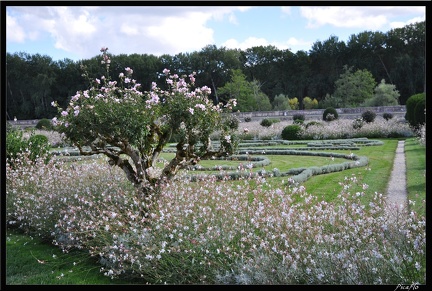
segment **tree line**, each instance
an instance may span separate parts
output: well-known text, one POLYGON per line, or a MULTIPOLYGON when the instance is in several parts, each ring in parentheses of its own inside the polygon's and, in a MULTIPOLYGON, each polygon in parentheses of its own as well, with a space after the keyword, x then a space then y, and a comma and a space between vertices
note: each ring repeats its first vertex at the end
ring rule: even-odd
MULTIPOLYGON (((167 68, 180 75, 196 72, 196 87, 209 86, 212 91, 210 97, 215 103, 226 102, 233 97, 244 101, 236 108, 243 111, 278 110, 284 104, 298 106, 292 109, 304 109, 312 103, 319 109, 329 105, 360 106, 364 104, 355 99, 349 90, 341 91, 341 79, 360 74, 370 76, 373 80, 372 89, 377 88, 384 83, 392 86, 398 93, 398 104, 405 105, 408 98, 414 94, 425 92, 426 34, 424 21, 393 29, 385 33, 381 32, 366 31, 351 35, 347 42, 341 41, 334 35, 323 41, 317 40, 308 52, 302 50, 293 53, 289 49, 281 50, 273 46, 258 46, 243 50, 208 45, 198 51, 173 55, 164 54, 158 57, 150 54, 110 55, 111 65, 110 72, 113 80, 119 80, 119 74, 129 67, 134 71, 133 77, 142 87, 142 91, 150 90, 153 82, 164 88, 163 70, 167 68), (293 99, 298 100, 298 105, 292 104, 293 99)), ((67 59, 56 61, 46 55, 19 52, 6 54, 6 106, 8 119, 32 119, 53 118, 58 112, 50 103, 56 100, 61 107, 66 107, 71 97, 78 91, 90 88, 89 78, 99 78, 107 73, 102 65, 100 56, 78 61, 67 59)))

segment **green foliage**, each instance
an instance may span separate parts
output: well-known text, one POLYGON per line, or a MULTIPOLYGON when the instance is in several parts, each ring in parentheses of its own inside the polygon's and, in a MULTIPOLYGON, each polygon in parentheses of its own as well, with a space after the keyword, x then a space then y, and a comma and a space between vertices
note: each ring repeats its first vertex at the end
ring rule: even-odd
POLYGON ((223 87, 218 88, 218 93, 221 99, 225 100, 232 99, 237 99, 237 104, 233 107, 233 111, 249 112, 252 111, 266 111, 271 110, 272 107, 268 97, 260 90, 260 86, 259 82, 255 80, 251 82, 247 81, 245 76, 240 69, 235 69, 231 70, 232 76, 231 81, 226 83, 223 87))
POLYGON ((256 106, 253 111, 270 111, 272 108, 272 106, 268 97, 268 96, 261 91, 261 84, 256 80, 255 80, 250 83, 252 87, 253 93, 253 99, 255 100, 256 106))
POLYGON ((35 127, 36 129, 45 130, 52 130, 52 125, 51 120, 45 118, 40 120, 39 120, 35 127))
MULTIPOLYGON (((417 126, 416 117, 416 107, 419 102, 426 99, 426 94, 424 93, 421 93, 413 95, 407 99, 406 106, 406 111, 405 118, 409 123, 412 126, 417 126)), ((424 111, 423 114, 424 116, 424 111)))
POLYGON ((289 97, 283 94, 280 94, 276 96, 275 97, 272 104, 274 110, 281 110, 279 111, 287 110, 291 110, 291 107, 289 101, 289 97))
POLYGON ((299 102, 297 97, 293 97, 295 98, 289 98, 288 103, 289 101, 290 108, 293 110, 298 110, 299 108, 299 102))
POLYGON ((29 159, 34 162, 39 158, 43 158, 46 163, 50 160, 50 156, 49 152, 50 148, 50 144, 48 139, 46 136, 32 133, 28 139, 24 138, 24 134, 22 130, 13 128, 8 128, 6 135, 6 157, 9 163, 13 166, 16 158, 21 154, 27 152, 29 155, 29 159))
POLYGON ((331 107, 329 107, 325 109, 323 113, 323 120, 326 121, 330 121, 338 119, 338 114, 335 108, 331 107))
POLYGON ((315 98, 313 99, 307 96, 303 98, 303 105, 305 110, 317 108, 318 106, 318 100, 315 98))
POLYGON ((374 111, 368 110, 362 113, 362 118, 366 123, 370 123, 374 121, 376 117, 376 113, 374 111))
POLYGON ((372 98, 367 100, 363 103, 363 106, 369 107, 388 106, 397 105, 399 104, 398 100, 399 100, 400 95, 398 90, 396 90, 396 86, 392 84, 387 84, 385 83, 385 79, 382 79, 380 84, 374 89, 374 94, 372 98))
POLYGON ((282 131, 281 135, 282 139, 287 140, 299 140, 300 133, 302 129, 303 128, 299 125, 295 124, 291 125, 289 125, 285 127, 282 131))
POLYGON ((294 122, 299 121, 305 121, 305 116, 304 114, 296 113, 298 114, 294 114, 293 117, 294 122))
POLYGON ((418 101, 414 109, 414 125, 417 129, 420 126, 425 123, 426 111, 426 100, 424 99, 422 99, 418 101))
POLYGON ((385 112, 384 114, 383 112, 383 117, 385 120, 389 120, 393 118, 393 114, 391 113, 385 112))
POLYGON ((18 129, 16 129, 9 127, 9 128, 6 133, 6 157, 8 160, 12 160, 16 158, 18 154, 19 153, 26 149, 27 143, 23 138, 23 131, 18 129))
POLYGON ((269 127, 274 123, 269 119, 263 119, 262 121, 261 119, 260 125, 264 127, 269 127))
POLYGON ((319 103, 319 107, 322 108, 326 108, 331 107, 336 108, 340 108, 342 103, 341 99, 327 93, 323 100, 322 99, 319 103))
POLYGON ((333 94, 334 96, 342 101, 341 107, 355 107, 359 106, 365 102, 369 99, 373 97, 373 94, 376 83, 373 76, 369 71, 365 69, 352 72, 353 68, 345 65, 344 68, 344 72, 340 76, 340 77, 335 83, 335 90, 333 94))
MULTIPOLYGON (((50 144, 48 139, 45 135, 37 134, 32 134, 27 141, 29 149, 30 149, 30 160, 35 161, 38 157, 42 157, 46 156, 49 152, 50 148, 50 144)), ((48 158, 46 161, 50 160, 48 158)))

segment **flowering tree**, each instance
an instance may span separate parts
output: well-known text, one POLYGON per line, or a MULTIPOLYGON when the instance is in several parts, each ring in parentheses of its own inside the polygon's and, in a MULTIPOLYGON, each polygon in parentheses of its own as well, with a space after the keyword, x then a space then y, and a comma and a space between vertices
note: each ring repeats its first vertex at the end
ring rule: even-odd
MULTIPOLYGON (((110 165, 120 167, 125 173, 129 181, 146 195, 151 195, 155 187, 174 177, 179 170, 198 163, 202 159, 225 156, 233 153, 237 144, 233 132, 236 130, 223 110, 230 110, 237 102, 231 99, 226 105, 219 104, 215 105, 208 97, 211 91, 208 87, 193 88, 195 80, 194 74, 189 74, 189 85, 185 77, 170 73, 168 69, 163 70, 168 88, 162 91, 154 81, 149 92, 139 91, 140 84, 131 78, 134 71, 128 67, 119 76, 119 84, 109 78, 110 59, 106 48, 101 48, 103 63, 106 67, 107 76, 103 76, 99 79, 91 80, 91 89, 78 92, 72 97, 66 109, 58 108, 59 116, 52 119, 53 125, 70 143, 77 147, 82 155, 103 154, 108 157, 110 165), (177 142, 174 158, 159 168, 156 164, 164 148, 170 140, 175 133, 177 142), (209 136, 216 131, 220 133, 220 142, 213 144, 209 136)), ((57 103, 53 102, 53 106, 58 107, 57 103)))

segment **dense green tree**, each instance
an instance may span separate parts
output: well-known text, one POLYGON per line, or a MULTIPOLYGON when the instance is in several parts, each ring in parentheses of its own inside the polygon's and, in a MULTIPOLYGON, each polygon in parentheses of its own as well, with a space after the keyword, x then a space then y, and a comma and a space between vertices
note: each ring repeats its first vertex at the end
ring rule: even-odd
POLYGON ((272 105, 273 106, 273 110, 279 111, 286 110, 291 110, 291 108, 289 102, 289 97, 283 94, 280 94, 274 97, 272 105))
POLYGON ((274 97, 275 93, 274 89, 277 87, 277 83, 281 80, 278 72, 276 64, 282 60, 284 52, 271 45, 265 46, 255 46, 242 51, 243 71, 248 81, 259 80, 261 91, 268 96, 274 97))
MULTIPOLYGON (((223 86, 227 81, 228 83, 232 69, 240 69, 240 56, 238 50, 227 49, 224 47, 218 48, 214 45, 207 45, 198 53, 199 59, 195 58, 193 64, 197 69, 197 79, 206 84, 210 84, 210 88, 213 90, 211 96, 216 104, 220 102, 225 100, 219 100, 218 88, 223 86)), ((196 84, 200 85, 201 83, 196 84)))
POLYGON ((57 67, 55 62, 53 62, 51 57, 47 56, 43 56, 39 54, 31 55, 24 53, 13 54, 7 54, 6 67, 6 101, 8 105, 8 114, 11 119, 13 115, 20 119, 31 119, 42 118, 52 113, 51 103, 53 94, 52 90, 57 78, 57 67))
POLYGON ((304 109, 312 109, 317 108, 318 104, 318 100, 314 98, 314 99, 308 96, 307 96, 303 98, 303 105, 304 109))
POLYGON ((374 94, 372 98, 365 101, 363 105, 368 107, 383 106, 387 106, 398 105, 398 99, 400 95, 395 85, 391 84, 386 84, 385 79, 382 79, 380 84, 374 89, 374 94))
POLYGON ((347 59, 348 66, 356 67, 356 68, 368 70, 378 80, 386 78, 391 80, 387 70, 388 65, 385 61, 383 48, 385 45, 385 34, 381 32, 364 31, 355 35, 351 35, 347 43, 347 49, 352 57, 347 59))
POLYGON ((426 25, 424 21, 407 25, 401 28, 391 29, 386 35, 386 53, 389 59, 389 74, 391 77, 391 82, 396 85, 400 93, 400 104, 406 104, 407 99, 411 96, 417 93, 426 91, 426 25))
MULTIPOLYGON (((298 94, 298 87, 296 83, 296 77, 300 72, 300 70, 304 68, 303 66, 300 68, 297 62, 297 56, 288 49, 281 51, 281 57, 279 61, 275 65, 275 72, 274 77, 277 82, 274 88, 272 96, 277 96, 281 94, 283 95, 292 96, 298 94)), ((309 64, 305 67, 309 68, 309 64)), ((299 54, 301 52, 296 52, 299 54)))
POLYGON ((255 99, 256 103, 256 108, 255 106, 254 111, 269 111, 273 108, 268 97, 265 93, 261 91, 261 85, 257 80, 253 80, 250 84, 252 88, 253 94, 252 98, 255 99))
POLYGON ((310 84, 313 79, 311 75, 311 64, 309 56, 303 51, 298 51, 295 55, 295 65, 294 67, 296 71, 291 78, 292 82, 296 85, 296 96, 298 96, 299 102, 299 109, 306 109, 304 106, 304 98, 309 95, 310 88, 310 84))
POLYGON ((29 101, 26 95, 25 91, 27 91, 26 85, 26 79, 27 77, 25 73, 27 70, 27 65, 25 59, 31 57, 25 53, 17 53, 13 54, 7 53, 6 64, 6 104, 7 106, 6 111, 8 119, 12 119, 15 117, 19 119, 27 119, 26 112, 23 112, 21 109, 24 103, 28 103, 29 101))
POLYGON ((309 86, 308 95, 313 96, 319 100, 323 99, 325 95, 334 91, 334 86, 335 82, 339 77, 343 70, 341 69, 346 63, 346 57, 349 53, 344 42, 339 40, 337 36, 332 35, 326 40, 322 42, 318 41, 313 44, 309 54, 311 65, 311 76, 313 76, 310 81, 309 86))
MULTIPOLYGON (((86 89, 88 85, 84 83, 86 79, 81 75, 84 73, 79 62, 75 62, 70 59, 64 59, 56 62, 57 66, 57 77, 53 85, 52 91, 53 99, 57 101, 59 105, 63 107, 67 106, 71 96, 75 95, 77 91, 86 89)), ((55 108, 52 107, 54 111, 52 114, 45 116, 45 118, 51 118, 55 116, 56 112, 55 108)))
POLYGON ((220 99, 223 100, 236 99, 237 105, 233 107, 234 112, 238 110, 242 112, 246 112, 255 111, 256 106, 256 99, 252 98, 254 93, 251 84, 246 80, 246 76, 242 73, 240 69, 235 69, 237 70, 232 70, 232 74, 231 81, 226 83, 223 87, 218 88, 220 99))
POLYGON ((335 83, 335 90, 333 94, 334 97, 339 99, 342 103, 339 105, 342 107, 354 107, 359 106, 363 104, 369 99, 373 97, 374 90, 376 83, 371 73, 365 69, 361 70, 359 69, 354 72, 352 67, 348 68, 347 66, 344 66, 344 72, 340 76, 340 77, 335 83))
POLYGON ((342 98, 337 97, 330 94, 326 94, 326 95, 320 102, 319 100, 318 107, 324 109, 325 109, 329 107, 335 108, 339 108, 343 107, 343 103, 342 98))

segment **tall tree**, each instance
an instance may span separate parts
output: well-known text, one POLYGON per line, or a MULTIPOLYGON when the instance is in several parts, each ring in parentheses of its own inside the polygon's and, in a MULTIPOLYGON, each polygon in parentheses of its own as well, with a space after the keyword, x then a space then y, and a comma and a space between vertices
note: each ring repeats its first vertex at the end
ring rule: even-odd
POLYGON ((390 76, 388 73, 388 65, 384 57, 385 53, 383 48, 385 44, 385 34, 381 32, 364 31, 355 35, 351 35, 347 43, 347 49, 351 57, 347 60, 346 65, 361 69, 365 69, 371 72, 376 81, 386 78, 391 80, 390 76))
POLYGON ((334 91, 334 83, 342 72, 341 68, 346 64, 346 46, 343 41, 339 41, 337 36, 333 35, 323 42, 319 41, 314 43, 309 53, 311 64, 311 74, 313 77, 311 80, 308 95, 312 96, 320 100, 324 99, 327 94, 334 91))
POLYGON ((239 51, 235 50, 229 50, 224 47, 219 48, 215 45, 207 45, 198 53, 199 59, 198 64, 193 64, 199 66, 200 70, 197 73, 197 79, 208 84, 211 84, 212 94, 211 96, 216 104, 220 102, 218 92, 218 88, 224 85, 229 79, 231 70, 240 68, 239 51))
POLYGON ((400 95, 398 90, 397 90, 395 85, 390 84, 386 84, 385 79, 382 79, 380 84, 378 84, 374 90, 374 97, 365 101, 364 106, 390 106, 397 105, 399 104, 398 100, 400 95))
POLYGON ((247 80, 245 76, 240 69, 235 69, 237 70, 232 70, 232 74, 231 81, 226 83, 223 87, 218 88, 220 98, 222 101, 232 99, 236 99, 237 103, 238 104, 232 109, 236 111, 247 112, 253 111, 256 107, 255 100, 250 96, 253 96, 253 92, 252 88, 247 80))
POLYGON ((359 69, 354 72, 352 67, 348 68, 347 66, 344 66, 344 72, 340 76, 340 77, 335 83, 335 90, 333 96, 341 101, 340 107, 354 107, 362 105, 364 102, 373 97, 374 90, 376 83, 371 73, 365 69, 361 70, 359 69))
POLYGON ((261 90, 270 98, 270 102, 272 102, 275 95, 280 93, 274 90, 278 87, 278 83, 280 80, 280 76, 278 75, 277 64, 283 60, 283 53, 284 52, 271 45, 266 46, 256 46, 242 51, 243 71, 248 81, 258 80, 261 85, 261 90))
POLYGON ((403 27, 390 30, 386 35, 386 52, 389 56, 393 65, 389 71, 393 83, 397 86, 400 93, 400 104, 405 104, 407 99, 412 95, 426 91, 426 28, 425 21, 407 25, 403 27))

